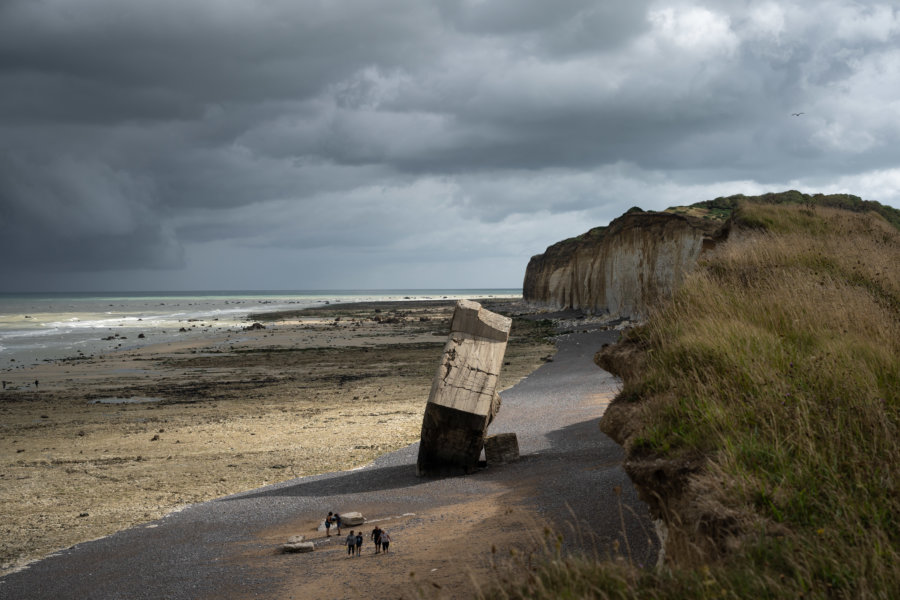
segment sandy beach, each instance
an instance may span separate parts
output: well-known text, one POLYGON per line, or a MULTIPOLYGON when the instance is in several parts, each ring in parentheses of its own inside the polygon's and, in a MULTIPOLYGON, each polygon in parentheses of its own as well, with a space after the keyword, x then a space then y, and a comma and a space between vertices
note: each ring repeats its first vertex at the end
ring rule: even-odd
MULTIPOLYGON (((262 328, 221 333, 183 343, 176 342, 90 358, 48 363, 4 375, 8 387, 0 393, 0 510, 5 517, 0 538, 0 569, 5 573, 59 549, 159 518, 184 506, 302 476, 353 469, 418 440, 423 408, 446 336, 453 302, 436 301, 334 305, 298 313, 258 316, 262 328)), ((509 387, 543 363, 555 350, 534 323, 517 319, 506 356, 500 387, 509 387)))
MULTIPOLYGON (((601 370, 592 361, 597 348, 618 338, 618 332, 601 323, 567 323, 555 337, 556 352, 549 359, 543 342, 547 322, 514 321, 517 336, 507 348, 506 383, 511 377, 519 382, 502 392, 502 408, 488 433, 516 432, 522 457, 511 464, 492 465, 464 477, 420 478, 414 474, 418 443, 403 445, 355 468, 356 434, 367 422, 387 445, 399 438, 406 418, 394 414, 398 406, 408 406, 412 430, 417 432, 425 395, 387 410, 377 408, 394 379, 420 379, 407 353, 439 329, 437 313, 404 316, 437 329, 407 331, 408 342, 392 345, 406 360, 388 360, 386 365, 370 356, 378 347, 346 347, 355 364, 332 359, 317 364, 310 381, 330 381, 334 388, 314 386, 322 397, 353 385, 351 397, 368 400, 366 413, 322 410, 317 417, 338 419, 310 446, 294 441, 279 445, 278 432, 291 432, 291 438, 304 439, 311 422, 280 411, 288 406, 272 402, 274 415, 248 413, 238 397, 226 403, 218 396, 182 407, 188 416, 179 425, 155 423, 138 438, 152 434, 144 447, 155 447, 171 429, 180 450, 189 431, 204 433, 194 439, 196 454, 156 456, 157 467, 136 478, 118 461, 102 466, 115 470, 120 498, 145 495, 147 487, 178 482, 183 487, 171 492, 197 494, 195 482, 206 481, 209 489, 229 483, 214 468, 256 470, 260 479, 298 469, 308 454, 322 473, 295 477, 286 473, 278 482, 186 506, 154 521, 137 519, 133 527, 118 523, 116 534, 77 544, 0 577, 0 598, 89 597, 99 599, 302 598, 470 598, 502 581, 529 577, 531 563, 548 554, 573 552, 626 561, 646 568, 656 563, 658 545, 646 506, 639 499, 622 468, 623 450, 598 430, 600 416, 619 389, 618 379, 601 370), (367 534, 376 524, 389 530, 393 539, 390 554, 377 554, 367 538, 361 556, 348 558, 340 537, 328 537, 320 524, 327 511, 360 512, 367 518, 362 530, 367 534), (206 403, 243 407, 231 413, 244 430, 216 422, 216 412, 189 412, 206 403), (255 438, 244 444, 241 458, 204 444, 209 431, 225 429, 218 443, 237 449, 231 438, 255 438), (296 534, 315 544, 315 551, 308 554, 283 553, 280 546, 296 534), (284 420, 295 420, 294 429, 266 431, 284 420), (370 369, 370 378, 348 379, 357 368, 370 369), (176 465, 200 461, 190 473, 176 465)), ((373 313, 373 323, 403 327, 383 307, 360 307, 373 313)), ((428 387, 442 343, 421 367, 428 387)), ((282 315, 284 327, 301 327, 295 315, 282 315)), ((325 327, 334 327, 335 314, 317 316, 325 327)), ((211 380, 206 394, 221 394, 211 380)), ((323 348, 312 353, 325 356, 336 348, 323 348)), ((449 311, 449 307, 422 306, 421 309, 449 311)), ((186 353, 196 359, 215 352, 186 353)), ((270 402, 253 398, 252 407, 270 402)), ((124 513, 123 502, 111 503, 124 513)), ((69 522, 82 519, 69 512, 69 522)))

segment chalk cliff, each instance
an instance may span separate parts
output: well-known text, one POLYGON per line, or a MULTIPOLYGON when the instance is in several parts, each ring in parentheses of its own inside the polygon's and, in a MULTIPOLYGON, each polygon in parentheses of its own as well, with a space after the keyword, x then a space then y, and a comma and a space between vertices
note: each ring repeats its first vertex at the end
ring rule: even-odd
POLYGON ((527 267, 523 287, 524 300, 557 309, 579 309, 592 314, 609 314, 613 316, 641 316, 657 298, 669 296, 695 264, 701 253, 727 237, 728 222, 720 219, 701 218, 667 212, 645 212, 635 208, 611 222, 608 226, 595 228, 577 237, 554 244, 542 254, 532 257, 527 267))

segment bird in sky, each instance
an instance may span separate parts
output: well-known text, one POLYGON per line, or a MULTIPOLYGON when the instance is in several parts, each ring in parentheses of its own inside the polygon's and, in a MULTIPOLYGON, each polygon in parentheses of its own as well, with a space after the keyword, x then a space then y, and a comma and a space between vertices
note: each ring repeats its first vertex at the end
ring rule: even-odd
POLYGON ((806 114, 803 112, 798 112, 796 113, 792 113, 792 116, 797 117, 802 116, 800 115, 806 114))

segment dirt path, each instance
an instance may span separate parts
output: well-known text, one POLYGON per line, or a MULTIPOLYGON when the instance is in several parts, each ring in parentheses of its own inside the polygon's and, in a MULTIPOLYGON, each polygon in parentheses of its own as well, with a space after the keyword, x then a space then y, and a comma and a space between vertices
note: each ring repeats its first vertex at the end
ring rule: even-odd
MULTIPOLYGON (((262 531, 251 549, 228 558, 237 566, 268 574, 274 581, 270 597, 282 599, 333 598, 379 598, 418 597, 418 590, 426 590, 431 598, 471 598, 479 585, 485 585, 514 554, 521 556, 541 546, 542 525, 515 494, 499 487, 474 498, 457 496, 453 503, 415 513, 393 514, 389 507, 369 505, 359 505, 371 519, 363 528, 365 540, 360 557, 348 557, 342 538, 334 535, 328 540, 319 531, 307 537, 318 545, 316 552, 308 555, 277 554, 274 549, 298 531, 311 530, 315 524, 303 519, 262 531), (375 525, 388 530, 393 539, 388 553, 376 554, 369 536, 375 525)), ((231 597, 248 598, 259 597, 259 590, 228 590, 231 597)))

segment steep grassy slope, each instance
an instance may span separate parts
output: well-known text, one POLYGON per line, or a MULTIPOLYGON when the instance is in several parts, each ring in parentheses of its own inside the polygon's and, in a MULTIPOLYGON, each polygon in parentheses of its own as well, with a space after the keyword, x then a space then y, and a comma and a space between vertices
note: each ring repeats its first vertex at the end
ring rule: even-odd
POLYGON ((792 202, 772 204, 738 200, 732 209, 735 223, 730 240, 703 258, 676 295, 619 344, 598 354, 598 363, 624 377, 624 388, 605 416, 601 427, 627 448, 626 470, 669 527, 667 569, 651 573, 615 563, 558 558, 525 576, 511 579, 494 597, 567 598, 892 598, 900 587, 900 232, 881 215, 792 202))

